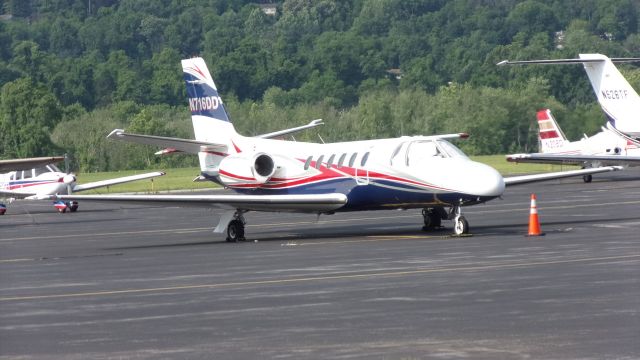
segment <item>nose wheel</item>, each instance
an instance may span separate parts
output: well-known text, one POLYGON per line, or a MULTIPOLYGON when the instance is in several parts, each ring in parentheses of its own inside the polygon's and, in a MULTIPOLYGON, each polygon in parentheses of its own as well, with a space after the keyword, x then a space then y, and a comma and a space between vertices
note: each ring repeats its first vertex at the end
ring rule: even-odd
POLYGON ((454 219, 454 233, 457 235, 461 235, 468 234, 469 230, 469 226, 468 222, 464 216, 460 216, 454 219))
POLYGON ((454 219, 454 231, 455 235, 461 235, 468 234, 469 232, 469 224, 465 217, 461 215, 461 210, 459 206, 454 206, 456 207, 453 207, 452 211, 455 215, 453 221, 454 219))

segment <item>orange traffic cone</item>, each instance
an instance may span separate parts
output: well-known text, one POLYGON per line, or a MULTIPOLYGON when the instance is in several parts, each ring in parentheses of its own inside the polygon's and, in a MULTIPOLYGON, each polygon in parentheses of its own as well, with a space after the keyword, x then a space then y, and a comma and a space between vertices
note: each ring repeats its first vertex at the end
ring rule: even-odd
POLYGON ((530 210, 529 223, 528 236, 541 236, 545 235, 541 231, 538 215, 537 207, 536 202, 536 195, 531 193, 531 201, 530 210))

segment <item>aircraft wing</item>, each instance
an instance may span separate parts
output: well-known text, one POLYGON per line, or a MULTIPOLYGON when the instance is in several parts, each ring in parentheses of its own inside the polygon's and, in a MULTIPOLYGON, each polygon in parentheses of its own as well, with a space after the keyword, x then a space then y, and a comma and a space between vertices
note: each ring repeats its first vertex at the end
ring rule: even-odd
POLYGON ((17 192, 9 190, 4 190, 0 189, 0 198, 6 198, 21 199, 36 195, 35 193, 31 193, 17 192))
POLYGON ((140 204, 191 207, 211 207, 225 209, 237 209, 251 211, 315 212, 326 212, 335 210, 347 204, 347 196, 338 192, 328 194, 298 195, 230 195, 226 194, 204 195, 54 195, 46 198, 54 200, 75 200, 140 204))
POLYGON ((507 161, 511 162, 522 163, 560 164, 582 165, 585 164, 597 164, 601 166, 610 166, 614 165, 625 166, 640 166, 640 156, 612 155, 572 155, 554 154, 532 153, 530 154, 519 154, 507 155, 507 161))
POLYGON ((286 135, 297 132, 324 124, 321 119, 317 119, 310 122, 309 124, 301 126, 283 130, 256 136, 254 137, 258 138, 264 138, 266 139, 286 135))
POLYGON ((114 129, 107 137, 108 139, 112 139, 161 147, 166 149, 159 153, 182 152, 194 154, 197 154, 201 151, 214 151, 222 153, 226 153, 227 149, 226 145, 188 139, 175 138, 127 133, 121 129, 114 129))
POLYGON ((16 171, 21 170, 28 170, 37 167, 50 164, 59 162, 64 160, 64 157, 59 156, 57 157, 46 157, 26 158, 20 159, 0 160, 0 172, 16 171))
POLYGON ((504 182, 506 186, 517 185, 529 183, 563 178, 570 177, 587 175, 612 171, 622 170, 622 166, 608 166, 606 167, 601 167, 567 171, 546 173, 529 175, 513 176, 504 178, 504 182))
POLYGON ((129 182, 151 178, 165 175, 165 172, 151 172, 142 174, 123 177, 82 184, 75 185, 72 190, 73 192, 77 192, 89 190, 97 188, 109 186, 129 182))

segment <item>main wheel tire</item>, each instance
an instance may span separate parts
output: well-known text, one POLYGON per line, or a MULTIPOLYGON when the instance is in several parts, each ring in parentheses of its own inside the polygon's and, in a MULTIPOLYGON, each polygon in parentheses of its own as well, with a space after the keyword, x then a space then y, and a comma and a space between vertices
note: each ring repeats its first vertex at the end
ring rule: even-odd
POLYGON ((469 231, 469 225, 467 220, 462 216, 460 216, 455 222, 454 227, 454 231, 456 235, 460 235, 467 234, 469 231))
POLYGON ((423 214, 424 223, 423 230, 426 231, 435 229, 440 227, 441 225, 441 220, 442 220, 439 214, 434 212, 430 212, 423 214))
POLYGON ((227 239, 225 239, 229 242, 234 242, 243 241, 244 239, 244 224, 239 220, 235 219, 230 222, 227 228, 227 239))
POLYGON ((590 174, 586 175, 583 176, 583 181, 586 183, 588 183, 592 182, 592 175, 590 174))
POLYGON ((62 208, 59 208, 57 209, 60 214, 66 213, 67 209, 66 207, 62 208))
POLYGON ((69 207, 70 212, 76 212, 78 210, 79 206, 78 204, 70 204, 69 207))

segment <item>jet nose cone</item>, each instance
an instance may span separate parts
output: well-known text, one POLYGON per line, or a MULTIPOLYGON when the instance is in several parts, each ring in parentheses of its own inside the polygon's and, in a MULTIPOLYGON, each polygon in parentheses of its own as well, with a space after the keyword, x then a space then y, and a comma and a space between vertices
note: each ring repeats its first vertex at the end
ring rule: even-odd
POLYGON ((505 189, 505 184, 502 175, 495 169, 487 165, 479 163, 474 163, 471 170, 470 174, 474 174, 468 178, 468 184, 467 191, 471 194, 484 197, 497 197, 502 195, 505 189))

